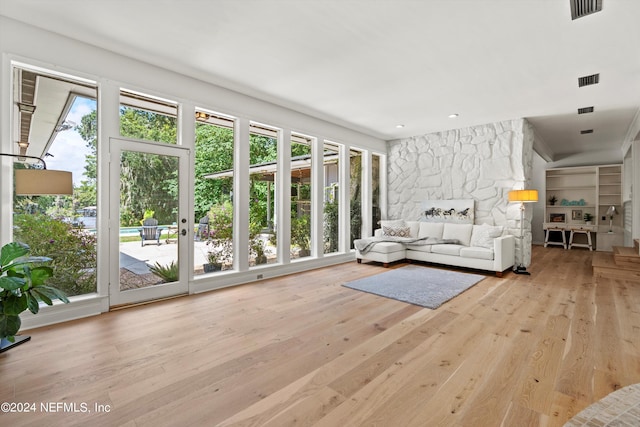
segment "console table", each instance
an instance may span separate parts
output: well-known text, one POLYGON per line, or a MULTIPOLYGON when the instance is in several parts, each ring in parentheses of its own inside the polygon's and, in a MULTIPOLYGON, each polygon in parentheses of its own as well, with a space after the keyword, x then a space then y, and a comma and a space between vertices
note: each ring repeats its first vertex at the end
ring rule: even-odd
POLYGON ((543 228, 545 231, 545 240, 544 247, 551 245, 558 245, 563 246, 564 249, 570 249, 573 247, 582 247, 589 248, 590 251, 593 251, 592 233, 596 231, 596 225, 584 225, 560 223, 555 223, 551 222, 549 223, 544 223, 543 228), (556 241, 551 241, 549 240, 551 232, 560 232, 562 238, 562 242, 556 241), (574 243, 574 236, 577 234, 582 234, 586 236, 586 243, 574 243), (565 232, 569 232, 569 239, 567 243, 565 232))

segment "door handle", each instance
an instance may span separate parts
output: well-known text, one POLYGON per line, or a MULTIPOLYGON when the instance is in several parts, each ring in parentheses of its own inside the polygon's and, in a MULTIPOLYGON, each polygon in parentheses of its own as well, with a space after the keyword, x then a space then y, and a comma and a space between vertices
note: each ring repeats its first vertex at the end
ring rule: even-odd
POLYGON ((182 229, 181 231, 181 235, 184 236, 188 235, 187 234, 187 230, 186 229, 182 229))

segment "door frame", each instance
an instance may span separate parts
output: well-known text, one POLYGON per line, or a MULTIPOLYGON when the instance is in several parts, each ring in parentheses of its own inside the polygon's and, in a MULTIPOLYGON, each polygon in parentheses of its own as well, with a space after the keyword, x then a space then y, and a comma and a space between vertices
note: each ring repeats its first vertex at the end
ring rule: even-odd
POLYGON ((161 143, 145 142, 121 138, 110 138, 109 143, 109 257, 111 261, 109 265, 109 306, 111 307, 150 301, 189 293, 189 274, 191 263, 190 259, 189 238, 193 235, 188 206, 189 200, 188 194, 190 150, 183 147, 161 143), (122 151, 129 151, 152 154, 178 157, 178 213, 177 258, 179 273, 178 281, 170 283, 123 291, 120 290, 120 243, 119 239, 120 229, 120 158, 122 151))

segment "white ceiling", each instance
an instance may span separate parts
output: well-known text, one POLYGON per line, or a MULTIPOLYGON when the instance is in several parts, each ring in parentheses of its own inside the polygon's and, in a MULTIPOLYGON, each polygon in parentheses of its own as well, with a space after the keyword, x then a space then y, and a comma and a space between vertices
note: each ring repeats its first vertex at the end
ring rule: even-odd
POLYGON ((0 14, 76 39, 288 107, 388 140, 456 128, 525 117, 534 125, 539 142, 543 141, 554 160, 585 151, 619 150, 640 107, 640 0, 603 0, 602 12, 571 21, 569 0, 175 0, 82 1, 0 0, 0 14), (600 84, 578 89, 577 78, 600 72, 600 84), (595 106, 595 113, 577 116, 577 108, 595 106), (580 135, 581 129, 595 129, 592 135, 580 135), (447 118, 452 112, 460 115, 454 119, 447 118))

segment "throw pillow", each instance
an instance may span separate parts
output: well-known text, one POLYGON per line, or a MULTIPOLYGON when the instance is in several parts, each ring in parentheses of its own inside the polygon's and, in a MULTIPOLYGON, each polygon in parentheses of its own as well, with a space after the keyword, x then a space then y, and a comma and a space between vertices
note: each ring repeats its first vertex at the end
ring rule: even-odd
POLYGON ((501 236, 503 232, 503 226, 493 226, 486 224, 482 225, 474 225, 472 234, 471 239, 470 246, 475 247, 482 247, 488 249, 494 249, 494 239, 501 236))
POLYGON ((410 228, 408 227, 391 227, 383 226, 383 236, 398 237, 410 237, 410 228))
POLYGON ((397 220, 381 220, 377 223, 382 227, 392 227, 394 228, 405 227, 406 225, 405 221, 401 219, 397 220))

